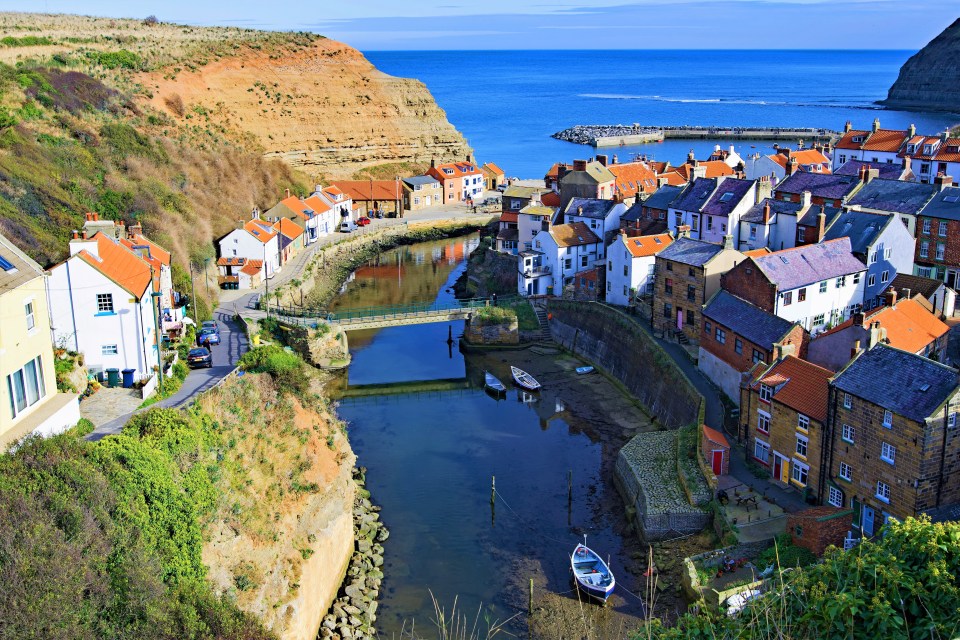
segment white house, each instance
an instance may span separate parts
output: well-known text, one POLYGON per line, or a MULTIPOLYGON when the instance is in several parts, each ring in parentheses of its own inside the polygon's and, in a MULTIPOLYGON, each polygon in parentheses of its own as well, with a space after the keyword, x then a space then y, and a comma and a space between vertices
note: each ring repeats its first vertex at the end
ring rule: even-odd
POLYGON ((517 232, 517 245, 519 250, 530 250, 534 248, 534 239, 540 232, 549 230, 556 216, 557 210, 552 207, 542 205, 538 202, 533 202, 522 209, 518 212, 516 224, 517 232))
POLYGON ((749 209, 741 216, 738 232, 735 236, 735 245, 739 251, 747 251, 764 248, 768 248, 775 251, 796 247, 798 223, 811 209, 810 194, 806 191, 804 201, 797 203, 766 198, 749 209))
POLYGON ((762 197, 766 197, 770 194, 764 191, 762 186, 771 184, 721 176, 714 178, 699 178, 688 184, 681 193, 670 204, 667 217, 669 229, 675 232, 680 225, 690 226, 690 238, 720 244, 726 236, 736 233, 739 227, 741 217, 762 197))
POLYGON ((542 231, 535 236, 534 243, 535 250, 542 252, 542 266, 549 270, 552 290, 555 295, 559 295, 567 284, 572 283, 575 274, 585 269, 592 267, 598 262, 603 246, 602 240, 581 221, 569 224, 554 225, 548 230, 542 231))
POLYGON ((600 199, 573 197, 568 203, 564 211, 564 224, 582 223, 597 235, 603 241, 600 248, 599 259, 605 259, 605 243, 612 239, 620 227, 620 219, 627 209, 626 205, 622 202, 600 199))
POLYGON ((246 223, 241 228, 233 230, 218 241, 220 257, 231 258, 242 258, 262 260, 265 266, 265 276, 270 279, 279 269, 279 248, 277 234, 270 224, 259 219, 259 211, 254 210, 254 218, 246 223))
POLYGON ((119 242, 128 249, 137 255, 151 267, 154 279, 154 291, 159 294, 155 300, 159 318, 161 332, 179 331, 183 329, 184 306, 177 306, 177 295, 173 289, 171 264, 172 256, 168 251, 143 236, 141 226, 138 224, 129 226, 124 237, 119 238, 119 242))
POLYGON ((91 238, 77 237, 70 241, 71 257, 50 269, 50 314, 55 343, 84 354, 87 368, 93 373, 110 368, 135 370, 135 379, 143 379, 151 376, 159 361, 157 342, 157 319, 153 302, 153 276, 150 265, 116 239, 99 232, 91 238))
POLYGON ((831 160, 820 150, 815 148, 794 150, 785 147, 778 149, 776 154, 768 155, 756 154, 747 158, 745 162, 745 174, 747 179, 753 180, 762 177, 772 177, 774 185, 787 176, 797 171, 802 171, 816 173, 831 173, 831 160))
POLYGON ((628 237, 622 232, 607 249, 606 298, 607 303, 625 306, 629 304, 631 295, 642 295, 652 293, 655 279, 655 255, 673 242, 672 236, 666 233, 647 236, 628 237))
POLYGON ((885 130, 880 128, 880 122, 878 117, 873 122, 870 130, 854 130, 849 121, 845 124, 843 137, 834 145, 832 157, 832 165, 838 167, 850 160, 859 160, 895 164, 901 164, 901 151, 904 147, 906 142, 916 136, 916 129, 914 125, 905 130, 885 130))

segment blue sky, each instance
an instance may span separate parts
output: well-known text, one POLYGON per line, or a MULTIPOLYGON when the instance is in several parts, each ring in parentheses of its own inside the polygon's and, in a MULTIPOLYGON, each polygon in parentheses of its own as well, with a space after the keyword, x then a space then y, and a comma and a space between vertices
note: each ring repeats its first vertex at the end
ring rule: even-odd
MULTIPOLYGON (((153 14, 163 21, 202 25, 224 25, 281 30, 308 30, 341 40, 361 50, 550 49, 919 49, 960 15, 960 5, 954 0, 739 0, 439 0, 435 2, 383 0, 349 0, 306 2, 299 0, 233 0, 229 3, 176 0, 153 2, 106 0, 32 0, 30 10, 139 18, 153 14)), ((24 1, 0 0, 0 11, 23 11, 26 7, 24 1)))

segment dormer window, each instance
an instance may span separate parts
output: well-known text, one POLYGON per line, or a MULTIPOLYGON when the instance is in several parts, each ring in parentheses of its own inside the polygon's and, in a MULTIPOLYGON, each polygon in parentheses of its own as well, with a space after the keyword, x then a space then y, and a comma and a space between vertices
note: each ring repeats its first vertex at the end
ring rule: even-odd
POLYGON ((911 154, 915 153, 916 149, 916 145, 914 144, 909 144, 907 147, 907 154, 911 154))
POLYGON ((923 154, 927 155, 931 154, 933 150, 933 146, 930 144, 925 144, 923 150, 924 148, 923 154))
POLYGON ((771 386, 764 384, 760 384, 760 390, 759 395, 761 400, 765 402, 770 402, 772 398, 773 390, 771 386))
POLYGON ((454 170, 451 168, 444 168, 443 170, 445 174, 450 175, 454 175, 454 170))

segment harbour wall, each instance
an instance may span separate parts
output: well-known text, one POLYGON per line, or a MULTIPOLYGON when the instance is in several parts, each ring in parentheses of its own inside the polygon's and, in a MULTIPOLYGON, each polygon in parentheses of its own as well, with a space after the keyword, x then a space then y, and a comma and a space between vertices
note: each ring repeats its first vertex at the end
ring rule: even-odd
POLYGON ((833 130, 814 128, 739 127, 710 127, 688 126, 664 127, 634 125, 577 125, 556 133, 552 137, 565 141, 597 147, 615 147, 657 142, 667 139, 712 139, 721 138, 729 140, 771 140, 817 142, 833 142, 840 138, 841 133, 833 130))

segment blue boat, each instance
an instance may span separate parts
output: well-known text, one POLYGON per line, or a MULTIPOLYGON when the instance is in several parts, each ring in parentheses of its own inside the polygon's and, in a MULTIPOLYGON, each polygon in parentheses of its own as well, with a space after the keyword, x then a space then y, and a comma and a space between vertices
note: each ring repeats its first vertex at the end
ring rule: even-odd
POLYGON ((607 564, 601 559, 599 555, 589 548, 583 543, 579 543, 571 555, 571 568, 577 588, 584 594, 605 604, 615 587, 615 579, 607 564))
POLYGON ((595 370, 593 366, 581 366, 576 368, 576 373, 579 375, 583 375, 591 373, 595 370))
POLYGON ((485 372, 485 388, 490 392, 498 396, 506 393, 506 387, 492 374, 488 372, 485 372))

